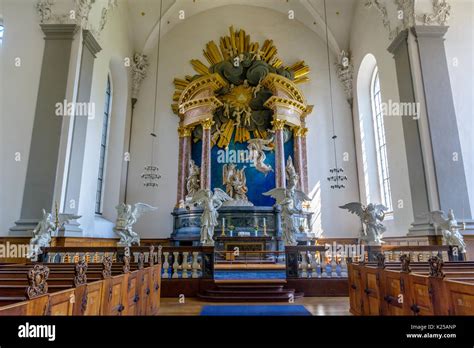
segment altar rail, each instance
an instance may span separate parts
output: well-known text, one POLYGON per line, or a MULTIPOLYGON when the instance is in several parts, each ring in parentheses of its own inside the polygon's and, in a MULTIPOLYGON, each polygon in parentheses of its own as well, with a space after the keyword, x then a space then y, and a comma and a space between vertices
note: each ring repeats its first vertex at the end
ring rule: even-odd
POLYGON ((286 260, 286 275, 287 279, 296 278, 347 278, 347 255, 343 253, 341 254, 335 254, 332 258, 332 254, 328 254, 329 248, 322 246, 288 246, 285 248, 286 260))
MULTIPOLYGON (((145 263, 149 262, 150 257, 153 257, 154 263, 159 263, 158 259, 162 265, 162 279, 192 278, 201 278, 212 279, 214 274, 214 248, 201 246, 192 247, 152 246, 150 247, 131 247, 130 251, 134 261, 138 262, 140 254, 143 254, 145 263)), ((38 262, 55 263, 76 263, 83 258, 87 262, 95 262, 99 263, 103 261, 104 257, 108 256, 112 257, 113 262, 121 261, 124 255, 125 247, 51 247, 43 249, 43 253, 38 258, 38 262)))
MULTIPOLYGON (((338 244, 331 245, 301 246, 287 246, 284 252, 278 251, 239 251, 240 262, 244 262, 260 263, 264 261, 284 264, 286 269, 286 279, 342 278, 347 278, 347 261, 375 261, 375 255, 382 253, 388 262, 398 261, 400 254, 407 254, 413 262, 420 262, 427 261, 430 256, 437 256, 446 261, 456 261, 460 259, 451 246, 394 246, 390 245, 378 246, 369 246, 338 244)), ((215 251, 214 247, 193 246, 185 247, 168 246, 148 247, 131 247, 131 253, 136 263, 142 253, 147 264, 151 254, 157 264, 159 259, 162 264, 162 279, 194 279, 199 278, 214 279, 214 265, 216 257, 226 259, 230 262, 239 262, 231 257, 236 253, 232 251, 215 251)), ((101 262, 105 256, 111 256, 114 261, 121 261, 124 253, 124 247, 52 247, 44 249, 39 261, 50 263, 75 263, 84 258, 87 262, 101 262)))
POLYGON ((380 247, 367 247, 366 257, 366 261, 376 261, 375 255, 382 253, 387 261, 399 261, 399 257, 403 254, 407 254, 412 262, 426 262, 430 257, 435 256, 439 257, 444 261, 463 261, 462 254, 459 253, 457 247, 444 245, 426 245, 412 246, 384 245, 380 247))

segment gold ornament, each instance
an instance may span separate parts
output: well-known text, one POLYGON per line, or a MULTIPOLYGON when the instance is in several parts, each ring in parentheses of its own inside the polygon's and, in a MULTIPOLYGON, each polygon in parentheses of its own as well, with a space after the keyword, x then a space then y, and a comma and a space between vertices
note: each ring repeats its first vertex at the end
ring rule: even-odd
POLYGON ((277 119, 276 119, 272 121, 273 129, 274 131, 279 130, 283 130, 286 124, 285 120, 277 119))
POLYGON ((210 130, 215 123, 211 118, 209 118, 205 119, 205 120, 201 122, 202 128, 203 126, 203 130, 210 130))

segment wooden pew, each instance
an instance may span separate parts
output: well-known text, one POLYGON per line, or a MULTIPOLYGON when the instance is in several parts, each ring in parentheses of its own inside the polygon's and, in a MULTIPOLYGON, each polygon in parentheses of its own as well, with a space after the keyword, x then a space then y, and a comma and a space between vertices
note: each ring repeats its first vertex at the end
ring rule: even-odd
POLYGON ((430 263, 417 263, 410 265, 410 261, 407 255, 402 256, 402 262, 398 264, 394 263, 384 264, 384 257, 381 253, 379 263, 361 264, 349 264, 350 312, 356 315, 446 315, 458 313, 462 315, 466 313, 474 314, 474 264, 470 262, 450 262, 444 263, 440 258, 432 258, 430 263))
POLYGON ((72 270, 78 265, 68 264, 48 264, 48 274, 51 278, 44 294, 39 294, 40 301, 32 297, 26 302, 25 289, 28 285, 26 275, 33 265, 12 265, 6 266, 0 265, 0 279, 4 279, 7 284, 0 290, 0 294, 5 296, 3 304, 11 302, 19 302, 5 307, 0 307, 0 315, 26 314, 31 315, 156 315, 158 311, 161 283, 161 264, 154 265, 151 263, 150 267, 144 268, 142 256, 140 264, 130 264, 130 257, 124 274, 118 274, 125 270, 123 265, 112 265, 111 260, 107 273, 100 269, 103 265, 93 264, 87 274, 89 278, 85 277, 82 283, 76 284, 75 272, 72 270), (55 292, 47 293, 52 288, 55 292))

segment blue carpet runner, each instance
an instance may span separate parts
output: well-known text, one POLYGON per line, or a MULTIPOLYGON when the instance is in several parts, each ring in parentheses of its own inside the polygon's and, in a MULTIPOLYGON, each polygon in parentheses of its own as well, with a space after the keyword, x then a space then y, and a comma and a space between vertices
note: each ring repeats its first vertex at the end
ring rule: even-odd
POLYGON ((214 279, 219 280, 240 280, 244 279, 247 280, 251 279, 253 280, 258 279, 262 280, 263 279, 286 279, 286 274, 285 270, 215 270, 214 279))
POLYGON ((200 315, 203 316, 311 316, 311 314, 303 305, 221 305, 223 306, 215 305, 207 305, 202 308, 200 315))
MULTIPOLYGON (((258 279, 262 280, 267 279, 286 279, 286 274, 285 270, 215 270, 214 275, 214 279, 219 280, 254 280, 258 279)), ((172 277, 173 272, 170 270, 168 273, 168 278, 172 277)), ((178 273, 178 278, 182 278, 182 273, 180 270, 178 273)), ((187 275, 190 277, 190 274, 187 275)))

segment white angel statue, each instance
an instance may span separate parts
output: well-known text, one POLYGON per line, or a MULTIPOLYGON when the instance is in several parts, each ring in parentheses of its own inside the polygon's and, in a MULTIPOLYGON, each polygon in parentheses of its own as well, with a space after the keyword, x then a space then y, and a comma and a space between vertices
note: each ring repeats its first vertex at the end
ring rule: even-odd
POLYGON ((443 211, 434 211, 429 213, 430 218, 430 222, 434 223, 436 228, 441 228, 444 239, 446 244, 452 246, 457 246, 460 253, 466 253, 466 245, 464 239, 462 235, 459 231, 459 229, 465 229, 464 224, 459 224, 455 218, 454 213, 452 209, 450 209, 446 220, 445 216, 443 211))
POLYGON ((303 213, 302 207, 302 203, 306 201, 311 201, 311 199, 303 192, 299 190, 294 186, 290 186, 286 188, 275 188, 262 194, 266 196, 270 196, 275 199, 277 204, 281 206, 282 210, 282 235, 285 246, 292 246, 297 245, 295 234, 299 229, 300 224, 294 220, 294 215, 303 213))
POLYGON ((33 236, 30 240, 30 243, 27 258, 33 259, 42 253, 41 248, 48 247, 50 246, 51 240, 52 235, 57 233, 67 223, 71 220, 78 219, 81 217, 73 214, 57 214, 56 219, 57 220, 53 220, 52 214, 46 212, 43 208, 42 213, 43 217, 42 218, 34 229, 33 232, 33 236))
POLYGON ((274 150, 269 146, 273 141, 273 137, 269 139, 252 139, 248 140, 249 159, 252 161, 255 167, 258 171, 266 175, 274 169, 269 165, 264 163, 266 156, 264 151, 269 151, 274 150))
POLYGON ((232 200, 232 198, 219 188, 215 188, 213 193, 210 189, 200 189, 193 197, 192 204, 202 206, 203 208, 203 212, 201 218, 201 244, 207 246, 213 246, 214 242, 213 238, 215 226, 218 226, 218 214, 217 210, 221 207, 224 202, 232 200))
POLYGON ((361 239, 365 241, 370 245, 379 245, 383 244, 382 237, 386 229, 380 222, 384 220, 385 212, 388 208, 381 204, 376 204, 370 203, 365 207, 362 203, 356 202, 352 202, 347 204, 339 207, 342 209, 347 209, 350 213, 355 214, 360 218, 362 222, 365 226, 361 239))
POLYGON ((117 213, 118 214, 115 228, 114 226, 114 231, 121 237, 117 245, 121 246, 125 246, 129 247, 133 245, 140 245, 140 237, 137 233, 133 231, 133 226, 137 221, 142 214, 156 210, 158 208, 142 203, 138 203, 134 204, 132 209, 132 205, 122 203, 116 207, 117 213))

